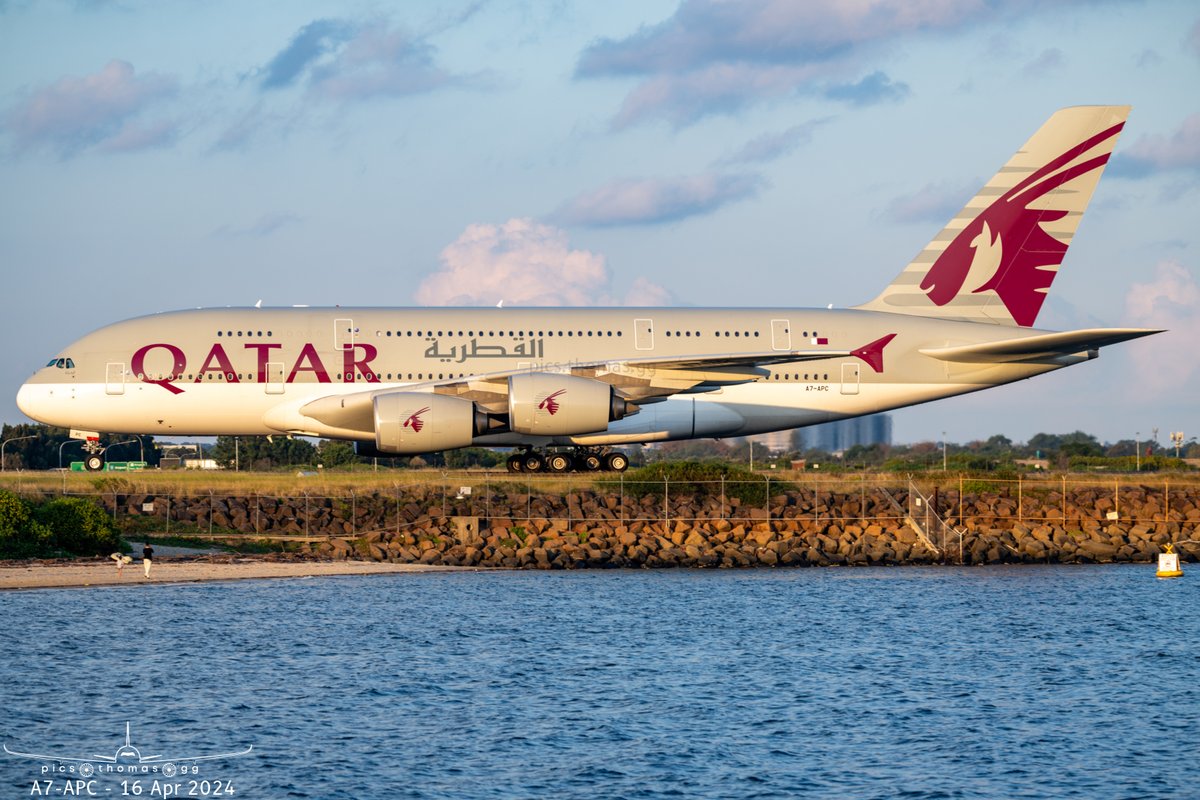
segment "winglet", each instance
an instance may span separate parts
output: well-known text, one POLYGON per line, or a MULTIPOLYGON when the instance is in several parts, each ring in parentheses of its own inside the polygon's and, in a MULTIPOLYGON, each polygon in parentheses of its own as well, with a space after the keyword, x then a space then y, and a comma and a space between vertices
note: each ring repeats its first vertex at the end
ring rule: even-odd
POLYGON ((892 333, 851 351, 850 355, 859 358, 869 365, 877 373, 881 373, 883 369, 883 350, 897 334, 892 333))

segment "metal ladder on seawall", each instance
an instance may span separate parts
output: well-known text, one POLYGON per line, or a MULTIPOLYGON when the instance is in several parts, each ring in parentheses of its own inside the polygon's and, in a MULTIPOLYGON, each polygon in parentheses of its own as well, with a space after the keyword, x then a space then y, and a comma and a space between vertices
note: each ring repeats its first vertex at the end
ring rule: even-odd
POLYGON ((918 489, 913 481, 909 477, 907 504, 903 505, 886 489, 882 490, 883 495, 888 499, 893 508, 904 520, 906 524, 916 532, 923 545, 944 561, 946 553, 946 544, 948 535, 957 535, 959 540, 961 563, 962 534, 951 527, 938 515, 929 498, 918 489), (934 541, 940 541, 940 547, 934 541))

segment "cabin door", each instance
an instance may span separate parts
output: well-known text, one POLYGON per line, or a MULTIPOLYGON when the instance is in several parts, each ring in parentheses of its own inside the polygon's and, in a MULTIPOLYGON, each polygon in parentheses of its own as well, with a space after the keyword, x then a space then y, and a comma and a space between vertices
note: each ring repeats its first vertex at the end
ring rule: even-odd
POLYGON ((639 350, 649 350, 653 349, 653 323, 651 319, 635 319, 635 347, 639 350))
POLYGON ((855 395, 859 394, 860 365, 854 363, 842 364, 841 394, 846 395, 855 395))
POLYGON ((280 395, 284 394, 285 383, 284 382, 284 364, 281 362, 268 362, 266 366, 266 374, 265 393, 272 395, 280 395))
POLYGON ((777 351, 791 350, 790 321, 783 319, 775 319, 771 321, 772 341, 772 348, 777 351))
POLYGON ((334 322, 334 351, 341 351, 352 350, 354 346, 356 330, 352 319, 336 319, 334 322))
POLYGON ((125 363, 108 362, 106 366, 106 379, 105 384, 106 394, 111 395, 123 395, 125 390, 125 363))

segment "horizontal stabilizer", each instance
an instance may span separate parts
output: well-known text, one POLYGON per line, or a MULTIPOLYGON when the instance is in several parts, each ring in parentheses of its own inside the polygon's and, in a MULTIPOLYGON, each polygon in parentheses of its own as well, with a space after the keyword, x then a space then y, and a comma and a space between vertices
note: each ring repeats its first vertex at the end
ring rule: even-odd
POLYGON ((1045 334, 974 344, 934 348, 923 348, 918 351, 927 356, 949 362, 978 363, 1006 363, 1031 361, 1093 350, 1106 346, 1162 332, 1162 330, 1134 328, 1098 328, 1045 334))

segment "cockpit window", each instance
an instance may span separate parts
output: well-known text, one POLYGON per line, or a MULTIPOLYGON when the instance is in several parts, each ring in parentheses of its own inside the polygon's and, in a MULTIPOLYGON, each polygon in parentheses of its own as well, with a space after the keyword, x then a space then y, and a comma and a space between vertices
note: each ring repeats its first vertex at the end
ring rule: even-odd
POLYGON ((66 369, 75 369, 75 364, 71 358, 66 358, 66 369))
POLYGON ((75 369, 75 364, 71 358, 58 357, 50 360, 46 365, 48 367, 55 367, 61 369, 75 369))
POLYGON ((52 359, 45 365, 48 367, 54 367, 58 365, 58 359, 52 359))

